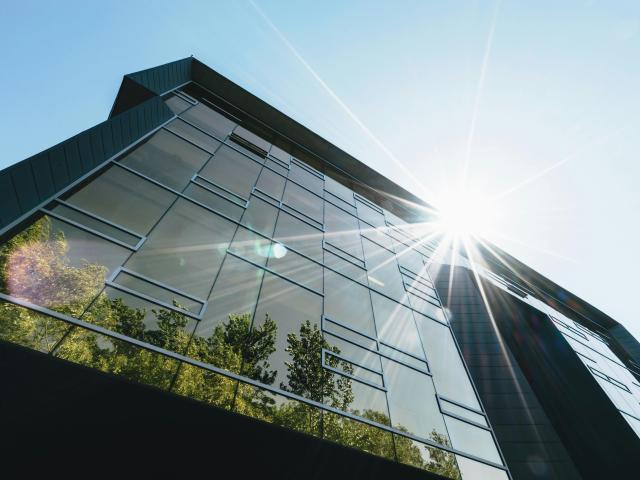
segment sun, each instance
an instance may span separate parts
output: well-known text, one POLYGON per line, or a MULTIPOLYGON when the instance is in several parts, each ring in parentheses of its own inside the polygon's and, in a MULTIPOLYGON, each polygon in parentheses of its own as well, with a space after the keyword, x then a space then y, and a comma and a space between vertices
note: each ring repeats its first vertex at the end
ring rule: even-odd
POLYGON ((497 219, 497 210, 494 204, 490 201, 488 196, 477 192, 459 189, 461 190, 450 191, 440 197, 437 204, 438 210, 435 226, 436 230, 454 238, 465 239, 477 238, 486 239, 491 236, 497 219))

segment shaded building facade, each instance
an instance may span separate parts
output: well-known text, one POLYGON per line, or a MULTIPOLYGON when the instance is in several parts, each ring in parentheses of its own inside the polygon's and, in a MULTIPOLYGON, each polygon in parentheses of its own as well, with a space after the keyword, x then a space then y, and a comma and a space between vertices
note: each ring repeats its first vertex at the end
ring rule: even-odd
POLYGON ((122 442, 150 457, 158 454, 157 435, 174 440, 173 453, 230 460, 266 477, 388 477, 465 479, 580 478, 626 466, 637 443, 637 381, 632 362, 636 341, 604 314, 548 296, 549 285, 518 263, 518 283, 488 258, 479 267, 463 257, 449 262, 438 237, 428 230, 429 214, 425 203, 199 62, 191 58, 125 76, 108 121, 1 172, 0 335, 3 351, 2 372, 11 387, 3 408, 2 427, 14 435, 4 451, 23 451, 26 444, 42 455, 57 456, 61 445, 35 441, 44 424, 69 441, 82 431, 87 444, 122 442), (579 453, 597 436, 618 436, 606 449, 595 448, 590 456, 579 453), (559 401, 549 391, 567 384, 566 395, 587 395, 590 401, 559 401), (590 428, 585 427, 595 407, 605 412, 590 428), (541 375, 553 361, 561 363, 553 375, 541 375), (610 386, 627 386, 629 399, 610 386), (98 428, 86 430, 87 415, 98 428))

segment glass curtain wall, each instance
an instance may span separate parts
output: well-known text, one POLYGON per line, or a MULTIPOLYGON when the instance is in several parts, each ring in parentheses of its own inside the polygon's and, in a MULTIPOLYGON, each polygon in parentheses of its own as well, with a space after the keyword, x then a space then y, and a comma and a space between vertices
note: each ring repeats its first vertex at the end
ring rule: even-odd
POLYGON ((359 449, 455 479, 508 478, 486 417, 479 403, 426 268, 432 250, 403 220, 237 124, 236 120, 178 91, 165 100, 177 116, 134 149, 108 164, 98 176, 42 209, 31 225, 0 246, 0 338, 62 358, 359 449))

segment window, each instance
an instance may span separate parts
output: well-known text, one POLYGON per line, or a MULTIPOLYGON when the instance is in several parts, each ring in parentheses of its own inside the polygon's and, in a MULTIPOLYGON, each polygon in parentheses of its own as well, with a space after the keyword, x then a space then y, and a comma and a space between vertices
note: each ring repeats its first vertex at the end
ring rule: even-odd
POLYGON ((195 146, 164 130, 160 130, 150 139, 120 161, 123 164, 175 190, 182 191, 186 186, 191 178, 210 157, 209 153, 195 146))
POLYGON ((215 153, 215 152, 220 145, 219 141, 180 119, 176 119, 168 124, 165 128, 185 138, 211 154, 215 153))
POLYGON ((117 166, 113 166, 92 181, 67 199, 69 203, 93 213, 114 223, 127 228, 139 234, 146 235, 152 227, 175 199, 175 195, 117 166))
POLYGON ((325 308, 324 312, 325 316, 364 334, 375 338, 376 334, 374 323, 370 297, 368 289, 340 275, 329 270, 325 269, 325 308))
POLYGON ((206 107, 201 102, 182 114, 181 117, 197 126, 207 132, 211 134, 220 140, 224 140, 232 131, 236 124, 224 116, 210 108, 206 107))
POLYGON ((356 259, 363 260, 362 242, 360 238, 357 218, 350 215, 333 205, 325 201, 324 221, 325 227, 325 240, 335 247, 337 247, 356 259))
POLYGON ((200 298, 206 298, 218 270, 235 229, 235 224, 183 199, 179 199, 158 224, 141 249, 132 256, 126 266, 131 269, 153 279, 161 280, 166 284, 200 298))
POLYGON ((405 292, 401 275, 394 254, 363 237, 362 242, 364 249, 368 275, 369 283, 371 287, 384 293, 396 300, 400 300, 404 298, 405 292))
POLYGON ((278 201, 281 200, 285 185, 286 179, 282 176, 269 169, 264 167, 261 172, 255 187, 278 201))
POLYGON ((322 239, 323 233, 319 230, 286 212, 280 211, 278 217, 274 235, 274 239, 298 251, 299 252, 312 258, 321 263, 323 258, 322 249, 322 239))
POLYGON ((371 296, 376 325, 379 339, 388 345, 417 357, 423 359, 424 355, 412 313, 410 309, 379 294, 371 291, 371 296))
POLYGON ((199 173, 204 178, 228 190, 244 199, 248 198, 251 191, 256 182, 261 169, 261 165, 237 151, 226 145, 223 145, 199 173))
POLYGON ((322 225, 323 209, 322 199, 316 196, 293 182, 287 182, 283 198, 283 202, 319 225, 322 225))
POLYGON ((295 161, 290 164, 289 179, 290 179, 303 186, 319 196, 322 196, 324 183, 322 176, 319 172, 315 172, 305 165, 296 161, 295 161))
POLYGON ((499 454, 490 431, 475 426, 449 416, 445 415, 446 426, 452 441, 453 447, 461 451, 498 464, 503 464, 499 454))

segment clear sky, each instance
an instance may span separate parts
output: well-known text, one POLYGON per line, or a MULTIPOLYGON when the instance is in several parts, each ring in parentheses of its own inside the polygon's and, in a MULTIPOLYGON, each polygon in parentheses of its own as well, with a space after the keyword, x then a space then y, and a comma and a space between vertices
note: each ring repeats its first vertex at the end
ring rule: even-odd
POLYGON ((38 152, 106 119, 123 75, 192 55, 390 178, 432 202, 442 198, 465 177, 467 189, 492 199, 500 212, 493 220, 492 240, 514 256, 618 320, 640 338, 637 285, 640 194, 640 2, 588 1, 459 1, 290 1, 125 1, 23 1, 4 2, 0 22, 0 95, 3 111, 0 120, 0 169, 38 152))

